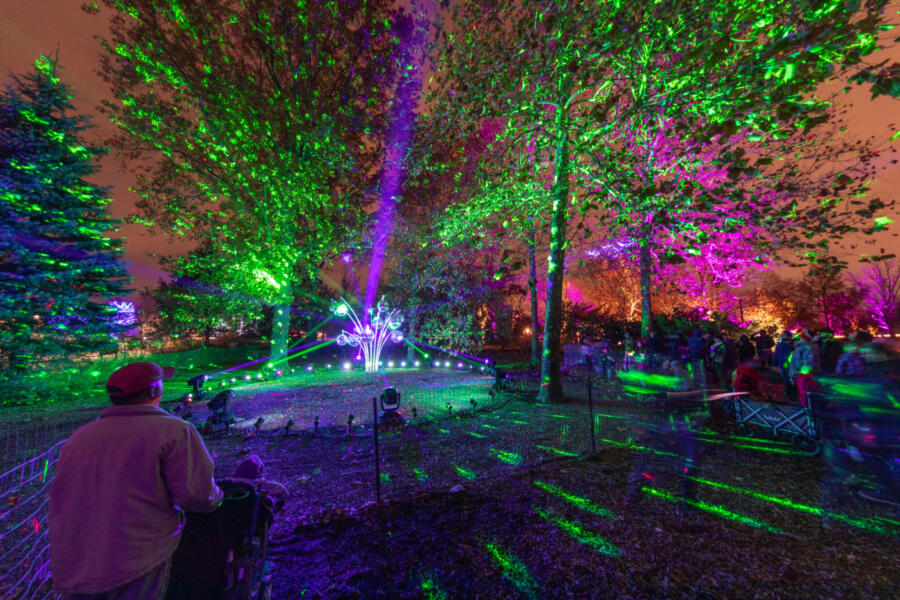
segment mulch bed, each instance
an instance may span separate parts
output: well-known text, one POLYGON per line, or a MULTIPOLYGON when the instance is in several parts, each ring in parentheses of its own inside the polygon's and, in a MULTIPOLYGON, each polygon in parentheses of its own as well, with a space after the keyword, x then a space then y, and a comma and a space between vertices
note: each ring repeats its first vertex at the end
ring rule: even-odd
POLYGON ((821 459, 797 453, 783 440, 744 441, 708 431, 697 437, 701 458, 697 501, 687 506, 680 502, 678 443, 656 438, 653 447, 640 437, 641 422, 605 411, 595 453, 572 456, 590 448, 585 406, 578 404, 539 404, 509 395, 504 403, 486 411, 417 423, 381 435, 382 504, 376 504, 372 430, 347 431, 336 427, 284 436, 274 432, 244 439, 210 440, 223 477, 247 454, 258 453, 266 462, 267 476, 285 484, 292 495, 273 531, 270 557, 276 568, 274 598, 895 598, 900 564, 900 515, 856 497, 850 488, 837 489, 839 517, 825 530, 819 514, 823 469, 821 459), (626 503, 625 492, 630 477, 651 470, 645 489, 626 503))

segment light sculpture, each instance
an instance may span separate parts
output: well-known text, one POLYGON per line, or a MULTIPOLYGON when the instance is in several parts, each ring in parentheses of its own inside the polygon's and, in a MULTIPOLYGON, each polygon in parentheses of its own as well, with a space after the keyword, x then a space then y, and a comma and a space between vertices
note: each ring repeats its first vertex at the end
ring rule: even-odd
POLYGON ((403 322, 403 318, 398 309, 390 310, 383 297, 375 307, 368 310, 368 318, 364 324, 349 304, 342 297, 340 301, 332 301, 331 312, 340 317, 349 317, 354 326, 352 331, 343 330, 336 339, 337 345, 359 347, 365 358, 365 373, 370 374, 377 373, 380 363, 380 353, 388 340, 396 344, 403 340, 403 335, 399 328, 403 322))

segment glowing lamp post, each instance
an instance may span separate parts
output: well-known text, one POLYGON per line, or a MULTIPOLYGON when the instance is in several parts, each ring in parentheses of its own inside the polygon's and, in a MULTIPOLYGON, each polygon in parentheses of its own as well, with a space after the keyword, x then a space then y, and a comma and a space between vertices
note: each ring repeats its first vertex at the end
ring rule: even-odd
POLYGON ((380 354, 385 344, 389 340, 395 343, 403 341, 403 334, 398 330, 404 319, 398 309, 390 310, 382 296, 375 308, 369 308, 367 322, 363 323, 349 304, 342 298, 340 302, 332 301, 331 310, 337 317, 349 317, 354 325, 353 331, 343 330, 337 338, 338 345, 345 346, 357 346, 362 350, 365 360, 365 373, 370 374, 377 373, 380 360, 380 354))

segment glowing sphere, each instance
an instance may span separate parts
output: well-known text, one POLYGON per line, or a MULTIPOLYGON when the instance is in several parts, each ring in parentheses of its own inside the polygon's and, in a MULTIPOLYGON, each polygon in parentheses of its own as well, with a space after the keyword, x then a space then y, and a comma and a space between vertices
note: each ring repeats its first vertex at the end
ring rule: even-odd
POLYGON ((336 306, 334 310, 335 314, 341 316, 347 315, 348 311, 348 306, 347 308, 346 304, 341 303, 336 306))

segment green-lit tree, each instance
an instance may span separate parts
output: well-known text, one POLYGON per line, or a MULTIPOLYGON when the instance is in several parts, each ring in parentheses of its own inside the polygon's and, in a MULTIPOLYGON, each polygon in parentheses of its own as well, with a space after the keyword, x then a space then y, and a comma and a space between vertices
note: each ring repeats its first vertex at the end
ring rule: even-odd
POLYGON ((126 133, 119 139, 125 156, 154 160, 154 166, 138 183, 144 220, 158 231, 209 242, 217 246, 223 287, 255 297, 274 308, 272 346, 274 355, 285 351, 291 310, 299 283, 316 277, 326 260, 338 252, 365 218, 364 207, 371 202, 395 88, 418 75, 403 46, 418 30, 414 19, 385 0, 336 2, 332 1, 240 0, 158 3, 154 0, 103 0, 114 13, 101 69, 118 102, 105 104, 108 114, 126 133))
MULTIPOLYGON (((474 132, 484 119, 505 119, 513 133, 508 138, 535 136, 538 147, 551 151, 547 175, 552 182, 546 210, 551 217, 542 369, 542 396, 559 397, 562 296, 567 233, 573 206, 584 212, 606 207, 600 214, 613 219, 645 210, 648 199, 692 205, 698 194, 711 206, 724 194, 679 193, 690 187, 689 176, 676 186, 665 170, 655 169, 654 148, 647 142, 664 133, 672 120, 681 143, 693 149, 749 128, 772 137, 781 133, 784 125, 824 118, 806 105, 804 95, 842 66, 855 64, 875 48, 884 0, 870 2, 864 10, 838 2, 805 1, 737 2, 658 0, 647 2, 549 2, 525 1, 457 3, 437 45, 435 112, 454 127, 474 132), (643 157, 629 155, 615 137, 620 136, 633 148, 644 148, 643 157), (598 151, 613 148, 606 156, 598 151)), ((670 211, 653 206, 630 235, 640 242, 642 263, 650 263, 648 225, 656 225, 656 214, 674 222, 670 211)), ((648 300, 650 280, 645 269, 641 280, 648 300)), ((739 156, 731 170, 743 172, 739 156)))
POLYGON ((97 170, 97 160, 106 150, 88 144, 84 132, 90 128, 88 116, 72 114, 71 89, 59 80, 56 61, 42 57, 35 62, 36 70, 23 76, 14 76, 0 95, 0 279, 0 362, 16 370, 24 369, 36 359, 71 354, 115 345, 115 335, 125 327, 115 324, 116 310, 108 306, 108 300, 128 293, 129 276, 121 259, 122 240, 106 236, 120 225, 109 213, 109 189, 85 181, 97 170))
POLYGON ((212 336, 219 333, 239 331, 263 319, 263 303, 255 298, 241 295, 221 284, 228 280, 219 269, 223 261, 209 244, 183 257, 167 257, 162 260, 163 267, 169 272, 170 282, 160 281, 158 288, 153 291, 152 298, 157 308, 157 328, 167 335, 180 336, 190 332, 197 332, 204 336, 207 344, 212 336))

